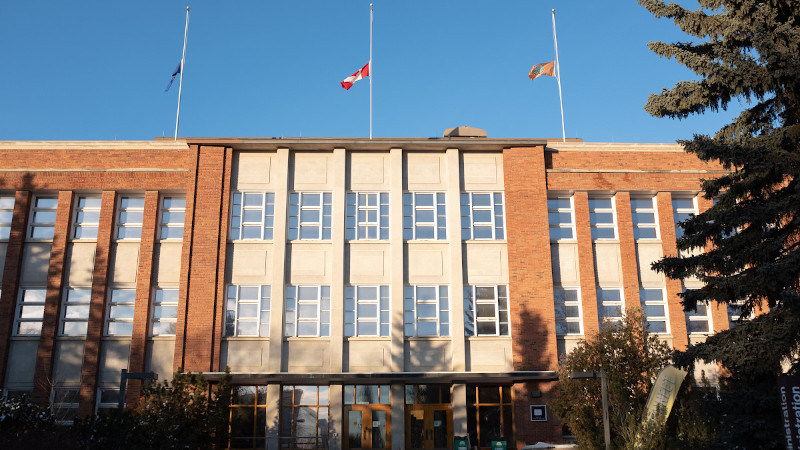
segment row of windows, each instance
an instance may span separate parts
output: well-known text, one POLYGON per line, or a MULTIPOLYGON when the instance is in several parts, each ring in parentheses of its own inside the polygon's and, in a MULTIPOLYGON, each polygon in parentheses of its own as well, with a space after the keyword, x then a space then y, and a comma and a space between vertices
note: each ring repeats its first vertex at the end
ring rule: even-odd
MULTIPOLYGON (((275 209, 275 194, 270 192, 237 192, 232 194, 230 229, 230 239, 235 240, 273 240, 275 209)), ((287 232, 289 240, 330 240, 332 225, 332 192, 294 192, 289 194, 288 227, 287 232)), ((346 195, 345 237, 349 240, 389 240, 389 192, 353 192, 346 195)), ((405 240, 447 240, 446 211, 446 194, 442 192, 414 192, 403 194, 403 236, 405 240)), ((472 192, 461 194, 461 218, 462 240, 505 240, 504 207, 504 194, 500 192, 472 192)))
MULTIPOLYGON (((614 196, 607 197, 590 197, 588 201, 590 218, 591 236, 593 240, 618 239, 616 203, 614 196)), ((572 196, 548 198, 548 212, 550 239, 554 241, 560 240, 575 239, 574 201, 572 196)), ((631 216, 635 240, 660 239, 657 208, 654 197, 630 198, 631 216)), ((682 229, 678 224, 697 214, 696 198, 673 198, 672 204, 676 235, 679 239, 682 235, 682 229)))
MULTIPOLYGON (((73 212, 70 238, 76 240, 96 240, 100 219, 101 199, 100 195, 81 195, 76 198, 73 212)), ((28 228, 26 238, 30 240, 53 240, 58 204, 58 197, 36 195, 32 201, 28 228)), ((115 239, 122 240, 126 239, 135 240, 141 239, 144 204, 144 198, 139 196, 122 196, 118 199, 115 224, 115 239)), ((160 198, 159 213, 159 239, 182 239, 185 219, 185 199, 181 197, 167 197, 160 198)), ((0 200, 0 240, 8 240, 13 217, 14 197, 4 195, 0 200)))

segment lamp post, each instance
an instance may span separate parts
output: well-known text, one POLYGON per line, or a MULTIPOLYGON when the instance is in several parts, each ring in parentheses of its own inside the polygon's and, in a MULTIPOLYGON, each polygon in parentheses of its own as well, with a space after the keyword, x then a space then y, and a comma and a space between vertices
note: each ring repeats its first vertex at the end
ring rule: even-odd
POLYGON ((606 450, 611 450, 610 430, 610 426, 608 404, 608 392, 606 374, 601 368, 600 372, 573 372, 569 374, 570 378, 577 379, 600 378, 601 384, 601 393, 602 411, 604 430, 604 438, 606 450))

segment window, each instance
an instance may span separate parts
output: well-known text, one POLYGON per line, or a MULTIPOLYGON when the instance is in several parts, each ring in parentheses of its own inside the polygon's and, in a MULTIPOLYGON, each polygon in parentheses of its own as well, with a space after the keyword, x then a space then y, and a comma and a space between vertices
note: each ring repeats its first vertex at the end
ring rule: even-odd
POLYGON ((185 198, 179 197, 164 197, 161 199, 160 220, 160 239, 174 239, 179 240, 183 238, 183 232, 184 228, 186 203, 185 198))
POLYGON ((511 386, 473 385, 467 385, 467 428, 470 434, 470 442, 482 448, 491 448, 492 441, 501 440, 512 443, 513 428, 511 386))
POLYGON ((345 336, 390 336, 390 325, 389 286, 345 286, 345 336))
POLYGON ((617 239, 615 213, 615 204, 613 196, 605 198, 589 198, 588 202, 589 206, 591 233, 592 240, 613 239, 617 239))
POLYGON ((503 192, 487 193, 470 192, 461 194, 461 215, 462 239, 466 240, 493 239, 500 240, 505 239, 504 226, 504 196, 503 192))
POLYGON ((57 205, 58 201, 57 197, 35 196, 31 213, 31 219, 28 228, 29 229, 28 238, 32 239, 53 240, 57 211, 57 205))
POLYGON ((503 285, 496 286, 464 286, 464 318, 465 336, 509 336, 509 320, 507 287, 503 285))
POLYGON ((389 194, 385 192, 373 193, 354 192, 347 194, 346 235, 347 240, 389 240, 389 194))
POLYGON ((644 239, 659 239, 659 231, 657 217, 657 209, 654 203, 655 197, 648 197, 646 198, 631 198, 632 221, 634 232, 634 239, 638 241, 644 239))
POLYGON ((449 336, 449 317, 448 286, 405 286, 404 291, 404 324, 405 336, 449 336))
POLYGON ((72 239, 97 239, 97 234, 99 226, 101 203, 101 198, 98 196, 79 196, 76 203, 75 217, 73 223, 72 239))
POLYGON ((41 334, 46 295, 46 289, 20 289, 19 298, 16 309, 16 321, 14 329, 16 336, 38 336, 41 334))
POLYGON ((51 406, 56 423, 62 425, 67 425, 72 424, 77 415, 80 399, 80 389, 78 386, 70 387, 54 387, 51 392, 51 406))
MULTIPOLYGON (((391 405, 391 391, 390 385, 344 385, 343 388, 344 405, 363 404, 376 404, 391 405)), ((358 446, 360 448, 360 441, 358 446)))
POLYGON ((554 288, 554 299, 556 332, 558 336, 565 335, 578 335, 583 334, 582 325, 582 313, 580 293, 579 289, 575 288, 554 288))
POLYGON ((330 286, 288 286, 286 295, 285 316, 285 336, 312 337, 325 337, 330 336, 330 286))
POLYGON ((613 323, 620 321, 624 313, 624 305, 621 288, 599 288, 597 291, 598 310, 599 320, 601 324, 606 320, 613 323))
POLYGON ((231 337, 236 336, 257 336, 268 337, 270 329, 270 318, 271 286, 265 285, 258 285, 246 286, 232 285, 227 287, 226 309, 225 336, 231 337))
POLYGON ((13 216, 13 211, 15 200, 14 196, 0 196, 0 240, 8 240, 10 236, 10 233, 13 216))
POLYGON ((144 204, 144 198, 140 197, 121 197, 119 204, 117 226, 117 239, 141 239, 144 204))
POLYGON ((246 239, 269 240, 273 239, 274 215, 274 193, 258 192, 246 192, 242 193, 233 193, 232 199, 231 212, 230 239, 235 240, 246 239))
POLYGON ((332 193, 310 193, 304 192, 302 193, 290 193, 289 218, 289 228, 288 232, 289 240, 331 240, 331 235, 332 193))
POLYGON ((282 386, 281 410, 281 425, 280 448, 322 449, 328 448, 327 438, 328 434, 329 412, 329 386, 286 386, 282 386))
MULTIPOLYGON (((451 389, 451 385, 435 384, 417 384, 419 385, 405 384, 405 404, 409 405, 416 404, 450 404, 452 400, 451 389)), ((416 447, 421 449, 421 446, 416 447)))
POLYGON ((665 299, 665 295, 664 288, 641 288, 639 292, 640 296, 640 301, 642 310, 646 317, 646 322, 649 326, 650 333, 669 333, 667 314, 667 305, 665 299))
POLYGON ((236 449, 247 449, 266 448, 266 412, 267 386, 233 386, 230 410, 230 435, 229 448, 236 449))
POLYGON ((106 325, 106 335, 122 335, 126 336, 132 334, 132 329, 134 313, 135 297, 135 289, 111 289, 110 297, 107 308, 106 325))
POLYGON ((695 311, 689 311, 685 312, 687 332, 690 334, 708 334, 712 332, 710 308, 707 302, 697 302, 695 311))
POLYGON ((676 239, 680 239, 683 235, 683 228, 678 224, 689 219, 697 214, 697 209, 694 197, 688 198, 673 198, 672 201, 673 213, 673 217, 675 224, 676 239))
POLYGON ((727 312, 729 323, 729 327, 732 328, 738 324, 741 321, 751 320, 755 316, 754 311, 750 311, 748 315, 742 315, 742 310, 740 309, 744 306, 744 301, 737 301, 735 302, 727 303, 727 312))
POLYGON ((151 336, 172 335, 176 335, 179 289, 172 289, 156 288, 154 292, 153 305, 153 311, 151 317, 151 336))
POLYGON ((442 240, 446 239, 446 218, 445 193, 404 193, 404 217, 403 221, 404 231, 404 240, 410 240, 429 239, 442 240))
POLYGON ((119 388, 100 387, 98 390, 96 409, 96 415, 105 415, 117 411, 119 407, 120 393, 119 388))
POLYGON ((548 209, 549 231, 551 241, 566 239, 573 239, 575 235, 574 230, 574 211, 573 209, 572 196, 567 197, 549 198, 547 201, 548 209))
POLYGON ((70 288, 66 290, 64 301, 62 303, 62 312, 60 330, 60 334, 65 336, 76 335, 86 335, 87 331, 90 307, 91 295, 91 288, 70 288))

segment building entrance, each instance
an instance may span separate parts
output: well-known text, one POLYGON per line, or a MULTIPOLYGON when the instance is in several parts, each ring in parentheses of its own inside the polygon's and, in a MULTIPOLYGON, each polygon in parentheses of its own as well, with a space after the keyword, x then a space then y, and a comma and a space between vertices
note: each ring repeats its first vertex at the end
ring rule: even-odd
POLYGON ((343 443, 345 449, 385 449, 391 447, 391 391, 389 385, 343 385, 344 399, 344 428, 343 443))
POLYGON ((452 413, 451 405, 407 405, 406 414, 406 448, 411 449, 446 449, 453 448, 452 413))

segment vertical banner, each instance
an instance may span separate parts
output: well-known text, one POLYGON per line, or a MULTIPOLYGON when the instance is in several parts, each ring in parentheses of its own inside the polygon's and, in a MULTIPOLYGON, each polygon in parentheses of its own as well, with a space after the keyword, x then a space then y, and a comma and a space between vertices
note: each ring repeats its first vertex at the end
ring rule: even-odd
POLYGON ((681 384, 688 373, 671 365, 668 365, 662 369, 652 387, 646 406, 643 421, 653 420, 658 417, 659 411, 663 411, 663 421, 665 422, 669 415, 681 384))
POLYGON ((800 449, 800 376, 781 375, 777 377, 777 384, 779 389, 784 431, 784 435, 786 440, 786 449, 791 450, 800 449))

